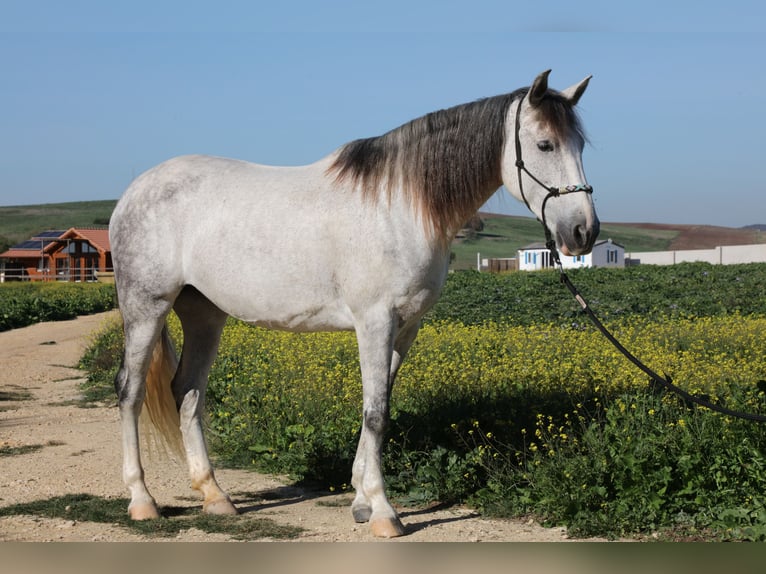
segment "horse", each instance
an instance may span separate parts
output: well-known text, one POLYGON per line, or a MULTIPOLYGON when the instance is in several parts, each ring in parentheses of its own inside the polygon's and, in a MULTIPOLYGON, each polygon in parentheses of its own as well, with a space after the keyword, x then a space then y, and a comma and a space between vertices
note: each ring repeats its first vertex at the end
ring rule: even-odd
POLYGON ((367 522, 374 537, 396 537, 406 531, 386 496, 380 453, 389 418, 389 400, 397 372, 418 331, 423 314, 435 303, 447 278, 451 242, 463 224, 502 185, 545 225, 560 252, 568 256, 589 253, 600 229, 581 159, 586 136, 575 108, 591 76, 561 92, 548 88, 549 70, 537 75, 530 87, 429 113, 377 137, 351 141, 313 164, 293 167, 266 166, 233 159, 197 155, 173 158, 136 177, 120 199, 111 218, 110 239, 125 342, 123 358, 115 380, 121 422, 124 482, 131 495, 128 513, 135 521, 159 517, 158 506, 146 487, 139 449, 139 416, 144 405, 150 419, 187 460, 192 487, 202 493, 204 513, 237 514, 233 501, 217 482, 209 458, 202 426, 207 379, 228 315, 254 325, 297 332, 355 330, 363 387, 362 426, 351 474, 355 494, 350 511, 355 522, 367 522), (184 330, 180 359, 170 342, 165 318, 174 309, 184 330))

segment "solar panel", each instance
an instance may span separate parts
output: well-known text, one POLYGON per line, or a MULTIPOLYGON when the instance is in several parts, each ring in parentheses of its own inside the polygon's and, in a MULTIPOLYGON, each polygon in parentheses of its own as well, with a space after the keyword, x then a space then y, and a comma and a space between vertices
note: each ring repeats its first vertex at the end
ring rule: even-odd
POLYGON ((12 246, 12 249, 31 250, 40 250, 42 243, 42 247, 47 246, 54 241, 50 240, 27 240, 20 243, 12 246))
POLYGON ((11 248, 16 249, 40 249, 41 243, 40 241, 28 240, 15 245, 11 248))
POLYGON ((56 230, 47 230, 32 236, 38 238, 58 238, 63 235, 64 231, 56 230))

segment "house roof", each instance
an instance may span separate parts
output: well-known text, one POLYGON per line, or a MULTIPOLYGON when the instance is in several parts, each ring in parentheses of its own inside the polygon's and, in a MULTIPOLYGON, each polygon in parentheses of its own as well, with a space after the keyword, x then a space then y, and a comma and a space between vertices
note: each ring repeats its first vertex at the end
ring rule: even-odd
POLYGON ((9 249, 19 250, 32 251, 38 252, 46 247, 50 244, 56 240, 49 239, 29 239, 31 240, 24 241, 13 246, 9 249))
POLYGON ((0 257, 5 258, 12 259, 35 258, 39 259, 40 255, 39 247, 37 250, 27 249, 19 249, 11 248, 6 251, 0 254, 0 257))
POLYGON ((84 228, 71 228, 65 231, 50 230, 41 232, 29 239, 13 246, 4 252, 0 253, 0 257, 9 259, 28 258, 39 258, 41 249, 46 252, 54 251, 60 240, 76 238, 84 239, 100 251, 109 252, 111 249, 110 245, 108 228, 84 228))
MULTIPOLYGON (((525 251, 542 250, 547 249, 545 243, 541 242, 534 242, 523 247, 518 250, 521 251, 525 251)), ((609 239, 599 240, 594 244, 594 248, 601 245, 606 244, 611 244, 620 248, 625 249, 624 246, 609 239)))
POLYGON ((521 251, 547 249, 545 243, 541 242, 535 242, 527 245, 519 249, 519 251, 521 251))
POLYGON ((42 239, 46 239, 50 240, 59 238, 65 231, 63 230, 46 230, 35 235, 30 239, 37 240, 42 239))
POLYGON ((596 242, 593 247, 598 246, 604 244, 611 244, 620 248, 625 249, 625 247, 619 243, 615 242, 610 238, 609 239, 596 241, 596 242))
POLYGON ((63 239, 67 239, 77 237, 88 240, 98 250, 107 252, 111 251, 108 228, 70 228, 60 237, 63 239))

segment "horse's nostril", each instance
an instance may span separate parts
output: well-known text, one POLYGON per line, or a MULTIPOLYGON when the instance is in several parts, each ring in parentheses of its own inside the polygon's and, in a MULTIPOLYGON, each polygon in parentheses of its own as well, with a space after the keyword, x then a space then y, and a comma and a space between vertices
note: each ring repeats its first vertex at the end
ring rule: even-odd
POLYGON ((591 235, 591 231, 588 227, 581 225, 576 225, 574 232, 575 239, 580 246, 585 246, 589 244, 591 235))

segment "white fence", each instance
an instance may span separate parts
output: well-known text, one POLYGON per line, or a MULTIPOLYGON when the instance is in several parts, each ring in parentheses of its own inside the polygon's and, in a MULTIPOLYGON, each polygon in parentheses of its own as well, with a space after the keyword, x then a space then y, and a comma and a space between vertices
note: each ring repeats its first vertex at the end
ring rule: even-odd
POLYGON ((754 244, 750 245, 720 246, 710 249, 665 251, 657 252, 625 252, 626 264, 641 264, 672 265, 677 263, 701 261, 716 264, 728 264, 766 262, 766 244, 754 244))

